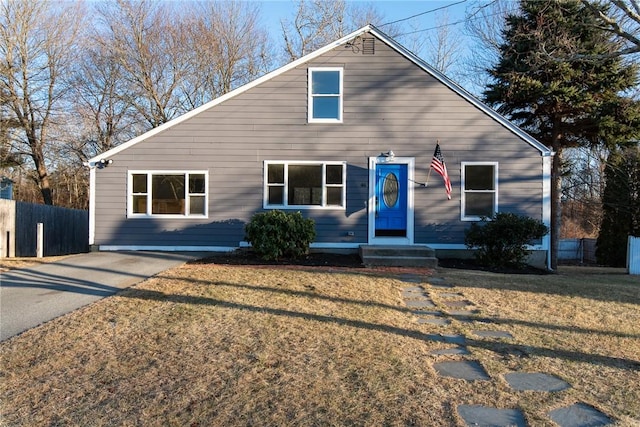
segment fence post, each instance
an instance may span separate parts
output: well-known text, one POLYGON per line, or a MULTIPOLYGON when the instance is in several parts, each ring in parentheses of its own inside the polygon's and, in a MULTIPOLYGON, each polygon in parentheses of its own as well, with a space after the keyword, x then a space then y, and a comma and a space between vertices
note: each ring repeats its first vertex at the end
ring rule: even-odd
POLYGON ((627 270, 630 275, 640 275, 640 237, 628 236, 627 259, 627 270))
POLYGON ((37 233, 36 254, 37 258, 42 258, 44 255, 44 227, 43 223, 37 223, 37 233))

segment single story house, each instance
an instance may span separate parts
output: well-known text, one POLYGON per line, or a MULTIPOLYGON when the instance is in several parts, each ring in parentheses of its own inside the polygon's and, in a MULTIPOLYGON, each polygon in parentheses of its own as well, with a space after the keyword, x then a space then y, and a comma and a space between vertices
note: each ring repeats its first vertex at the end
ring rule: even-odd
MULTIPOLYGON (((90 246, 100 250, 227 251, 246 246, 244 226, 256 212, 274 209, 299 211, 316 221, 317 238, 311 249, 357 251, 361 245, 427 246, 446 257, 465 252, 464 233, 469 224, 495 212, 512 212, 550 222, 550 177, 552 153, 544 146, 371 24, 90 160, 90 246), (438 142, 451 181, 450 200, 441 176, 430 169, 438 142)), ((549 247, 549 236, 532 246, 544 263, 549 247)))

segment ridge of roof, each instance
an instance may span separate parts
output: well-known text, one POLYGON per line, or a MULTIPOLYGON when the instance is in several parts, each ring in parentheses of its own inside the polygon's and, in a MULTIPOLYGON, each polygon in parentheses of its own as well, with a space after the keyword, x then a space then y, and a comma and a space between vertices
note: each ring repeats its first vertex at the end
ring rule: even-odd
POLYGON ((90 158, 86 163, 92 168, 102 159, 107 158, 127 149, 132 146, 166 130, 199 114, 256 86, 317 57, 366 33, 371 33, 402 55, 476 107, 497 121, 519 137, 540 151, 543 156, 548 156, 552 154, 548 148, 500 114, 482 102, 469 92, 447 77, 373 25, 369 24, 329 44, 278 68, 254 80, 208 102, 165 123, 111 149, 90 158))

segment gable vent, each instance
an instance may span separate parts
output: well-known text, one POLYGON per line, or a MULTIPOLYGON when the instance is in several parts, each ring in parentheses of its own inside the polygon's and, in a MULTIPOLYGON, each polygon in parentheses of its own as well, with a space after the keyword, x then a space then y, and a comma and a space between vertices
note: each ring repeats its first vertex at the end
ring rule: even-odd
POLYGON ((365 55, 374 55, 375 53, 375 39, 373 38, 364 38, 362 42, 362 54, 365 55))

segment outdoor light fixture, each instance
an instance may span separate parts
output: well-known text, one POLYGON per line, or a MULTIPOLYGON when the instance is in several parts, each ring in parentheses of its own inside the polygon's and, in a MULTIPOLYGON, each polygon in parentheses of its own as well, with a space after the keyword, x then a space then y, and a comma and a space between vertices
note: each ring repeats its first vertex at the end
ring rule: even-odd
POLYGON ((112 164, 114 160, 110 159, 100 159, 96 164, 96 166, 100 169, 104 168, 112 164))
POLYGON ((385 153, 381 153, 378 157, 382 159, 381 161, 384 162, 390 162, 394 160, 395 156, 394 152, 390 150, 389 151, 385 153))

